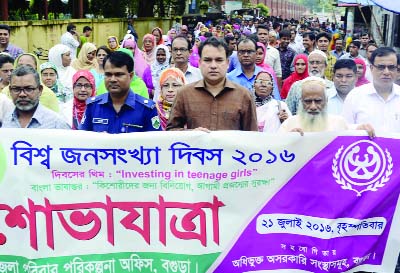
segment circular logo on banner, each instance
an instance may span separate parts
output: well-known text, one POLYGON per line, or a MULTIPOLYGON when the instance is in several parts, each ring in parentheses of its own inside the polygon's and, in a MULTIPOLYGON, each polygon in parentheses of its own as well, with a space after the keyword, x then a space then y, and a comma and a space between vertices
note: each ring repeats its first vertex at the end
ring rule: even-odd
POLYGON ((376 191, 388 182, 393 170, 393 166, 391 154, 386 148, 385 152, 380 146, 373 142, 368 140, 361 140, 350 145, 344 149, 344 145, 340 147, 334 157, 332 166, 333 176, 342 189, 355 191, 359 197, 364 191, 376 191))
POLYGON ((1 142, 0 145, 0 183, 2 183, 6 170, 7 162, 6 155, 2 145, 1 146, 1 142))

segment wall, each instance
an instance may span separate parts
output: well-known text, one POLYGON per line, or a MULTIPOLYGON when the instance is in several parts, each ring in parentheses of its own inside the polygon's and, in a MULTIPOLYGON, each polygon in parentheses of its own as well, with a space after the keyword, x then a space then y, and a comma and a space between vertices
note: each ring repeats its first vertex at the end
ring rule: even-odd
POLYGON ((373 6, 373 12, 376 22, 373 17, 371 20, 371 28, 378 45, 383 46, 387 46, 394 47, 400 53, 400 48, 395 46, 395 33, 396 29, 399 33, 398 27, 396 24, 394 13, 390 11, 381 8, 377 6, 373 6), (387 21, 386 38, 384 42, 381 37, 378 31, 378 25, 382 34, 384 26, 383 23, 383 19, 386 14, 387 16, 387 21))
MULTIPOLYGON (((70 23, 74 23, 77 27, 78 33, 82 33, 82 28, 87 25, 93 28, 92 41, 99 46, 105 44, 108 36, 113 35, 122 39, 126 33, 127 29, 127 23, 125 18, 123 19, 115 18, 113 19, 82 19, 60 20, 24 21, 7 21, 9 22, 0 21, 0 24, 7 24, 12 28, 10 42, 19 46, 26 52, 32 52, 36 48, 41 48, 48 49, 58 43, 59 43, 61 35, 66 32, 67 25, 70 23)), ((141 47, 142 43, 140 38, 157 26, 164 30, 164 35, 170 29, 173 23, 173 19, 143 18, 135 19, 134 26, 139 36, 139 46, 141 47)))

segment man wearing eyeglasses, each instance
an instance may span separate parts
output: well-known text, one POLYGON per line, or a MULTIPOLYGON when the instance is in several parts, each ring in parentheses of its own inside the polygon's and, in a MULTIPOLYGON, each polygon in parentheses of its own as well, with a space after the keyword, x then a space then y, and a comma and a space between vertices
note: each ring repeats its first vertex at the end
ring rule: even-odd
POLYGON ((40 78, 38 72, 29 66, 23 65, 14 70, 11 75, 9 88, 11 97, 15 106, 15 109, 7 114, 3 121, 2 128, 29 128, 52 129, 70 129, 69 125, 56 113, 48 109, 40 104, 39 99, 42 93, 43 87, 40 82, 40 78))
MULTIPOLYGON (((227 78, 232 81, 246 88, 254 95, 254 91, 253 87, 256 76, 259 72, 264 70, 262 68, 256 65, 256 42, 249 38, 241 39, 237 45, 238 49, 237 53, 240 66, 233 70, 227 74, 227 78)), ((279 101, 281 98, 279 93, 279 89, 275 85, 273 92, 273 97, 279 101)))
POLYGON ((201 71, 197 68, 190 65, 189 61, 189 57, 191 53, 191 44, 188 39, 184 36, 176 36, 172 42, 171 46, 172 56, 174 63, 175 67, 179 69, 184 73, 185 77, 186 83, 192 83, 202 79, 201 71))
POLYGON ((400 132, 400 87, 394 83, 397 75, 397 56, 395 50, 389 47, 382 47, 375 50, 371 56, 371 71, 373 79, 372 83, 366 84, 355 88, 347 95, 343 108, 343 115, 350 124, 370 123, 377 131, 388 132, 400 132))
POLYGON ((244 87, 252 92, 254 82, 256 75, 263 69, 256 65, 256 43, 254 40, 247 38, 240 40, 237 46, 238 50, 237 53, 240 66, 235 69, 227 74, 227 78, 232 81, 244 87))
POLYGON ((171 112, 167 126, 167 130, 198 130, 208 132, 218 130, 233 130, 254 131, 258 130, 256 111, 256 107, 252 97, 246 89, 238 85, 227 79, 226 72, 229 64, 228 55, 228 47, 224 40, 214 37, 210 37, 200 45, 199 50, 200 59, 199 64, 204 79, 191 84, 186 85, 178 90, 171 112))

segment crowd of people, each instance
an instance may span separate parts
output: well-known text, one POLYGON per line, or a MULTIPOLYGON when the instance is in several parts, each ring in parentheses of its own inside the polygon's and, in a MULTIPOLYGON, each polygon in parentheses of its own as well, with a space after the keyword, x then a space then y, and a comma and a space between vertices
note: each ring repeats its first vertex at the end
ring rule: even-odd
POLYGON ((165 34, 161 28, 156 27, 139 38, 130 20, 126 37, 108 36, 103 46, 89 42, 92 29, 86 26, 78 36, 75 25, 70 24, 57 45, 50 48, 47 62, 40 64, 36 56, 10 43, 10 26, 0 24, 0 120, 2 128, 45 128, 83 130, 99 132, 118 133, 170 130, 199 130, 207 132, 218 130, 241 130, 273 133, 294 132, 299 133, 350 130, 365 130, 372 139, 378 133, 400 132, 400 59, 394 48, 376 45, 368 33, 361 33, 357 39, 346 38, 335 29, 334 25, 304 24, 296 21, 273 22, 258 18, 240 22, 228 20, 216 25, 199 23, 192 31, 186 25, 176 24, 165 34), (138 39, 143 45, 140 49, 138 39))
POLYGON ((165 35, 161 28, 155 27, 142 37, 138 37, 130 17, 126 37, 106 36, 104 45, 96 45, 89 40, 93 30, 86 25, 79 36, 75 25, 69 24, 59 43, 50 48, 47 62, 40 64, 36 56, 10 43, 10 26, 0 24, 0 79, 1 97, 0 121, 3 128, 65 128, 113 133, 159 130, 238 130, 259 131, 272 133, 285 131, 310 132, 355 129, 366 130, 371 138, 378 132, 400 132, 399 110, 400 98, 399 80, 400 76, 400 58, 394 49, 389 47, 378 47, 366 32, 358 35, 358 39, 345 38, 335 29, 335 25, 320 25, 315 22, 305 24, 295 21, 268 21, 261 18, 239 21, 230 19, 214 25, 209 22, 207 26, 200 21, 193 30, 177 22, 165 35), (143 46, 139 47, 138 38, 143 46))

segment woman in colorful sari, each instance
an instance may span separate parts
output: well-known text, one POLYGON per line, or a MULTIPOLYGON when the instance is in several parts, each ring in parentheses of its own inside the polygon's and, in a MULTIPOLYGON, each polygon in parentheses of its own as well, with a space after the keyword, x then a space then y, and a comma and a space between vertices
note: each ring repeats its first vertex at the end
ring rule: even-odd
POLYGON ((146 34, 143 38, 143 56, 147 64, 147 65, 151 65, 155 60, 156 54, 155 48, 156 46, 156 42, 155 37, 151 34, 146 34))
POLYGON ((163 44, 164 44, 163 35, 162 29, 158 27, 154 28, 153 27, 151 34, 155 37, 155 41, 157 46, 163 44))
POLYGON ((118 50, 120 47, 118 39, 116 36, 109 36, 107 39, 107 46, 112 52, 118 50))
POLYGON ((281 99, 277 83, 277 78, 275 73, 272 67, 265 63, 264 62, 266 51, 264 44, 257 42, 256 45, 256 65, 260 67, 265 71, 272 75, 273 80, 274 84, 274 88, 273 92, 274 98, 279 100, 281 99))
POLYGON ((281 101, 274 99, 272 93, 274 84, 272 79, 272 75, 266 71, 260 71, 256 76, 253 87, 254 88, 256 100, 255 101, 257 108, 256 107, 258 126, 260 132, 268 132, 272 133, 277 132, 282 122, 287 119, 291 115, 290 111, 285 103, 281 101))
POLYGON ((145 70, 148 66, 143 56, 143 52, 140 50, 135 41, 133 36, 131 34, 130 36, 126 35, 122 43, 121 44, 122 48, 125 48, 131 51, 133 55, 134 61, 134 67, 135 75, 136 75, 141 78, 143 77, 143 74, 145 70))
POLYGON ((101 46, 96 50, 96 55, 97 67, 90 69, 90 71, 94 77, 95 79, 95 84, 97 87, 104 78, 104 72, 103 61, 105 57, 111 53, 111 52, 105 45, 101 46))
POLYGON ((73 93, 74 95, 73 100, 70 101, 68 107, 67 104, 63 111, 68 123, 70 124, 72 129, 76 130, 81 121, 83 116, 86 109, 86 103, 87 99, 96 95, 95 79, 91 73, 87 70, 78 70, 73 76, 73 93))
POLYGON ((83 44, 83 45, 79 53, 77 58, 73 60, 71 66, 76 70, 84 70, 97 69, 98 65, 98 63, 96 57, 96 50, 97 50, 96 46, 92 43, 86 42, 88 43, 83 44))
POLYGON ((172 107, 174 101, 177 93, 177 90, 181 87, 185 85, 185 77, 183 73, 180 69, 176 68, 167 68, 161 73, 160 77, 160 81, 159 83, 161 87, 161 91, 160 95, 156 100, 156 105, 161 124, 163 130, 165 130, 167 125, 170 114, 172 107))

